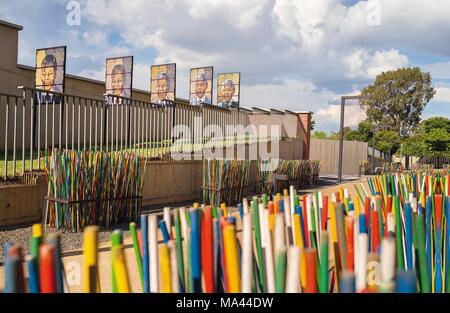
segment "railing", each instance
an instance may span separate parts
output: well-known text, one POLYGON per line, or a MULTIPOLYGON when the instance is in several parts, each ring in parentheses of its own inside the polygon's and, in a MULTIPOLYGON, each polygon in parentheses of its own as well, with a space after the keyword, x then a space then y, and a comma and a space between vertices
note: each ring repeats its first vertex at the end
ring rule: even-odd
POLYGON ((22 95, 0 94, 0 116, 3 120, 0 124, 0 143, 4 144, 3 149, 0 148, 0 177, 5 180, 21 177, 25 172, 42 171, 44 167, 43 157, 50 151, 56 148, 82 151, 132 151, 153 160, 172 160, 171 151, 181 150, 185 153, 194 154, 211 147, 228 147, 237 143, 250 143, 255 140, 254 133, 230 129, 226 125, 241 125, 243 129, 249 125, 248 111, 238 108, 226 109, 211 105, 195 106, 180 102, 168 104, 163 106, 139 100, 108 95, 103 98, 88 97, 52 92, 26 87, 18 87, 22 95), (220 133, 210 131, 212 125, 217 125, 220 133), (179 125, 183 125, 183 132, 173 131, 179 125))

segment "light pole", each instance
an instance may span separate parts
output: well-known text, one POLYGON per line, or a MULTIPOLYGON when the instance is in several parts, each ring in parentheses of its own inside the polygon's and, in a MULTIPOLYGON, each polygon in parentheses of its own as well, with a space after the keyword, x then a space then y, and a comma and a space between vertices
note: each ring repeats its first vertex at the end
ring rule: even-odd
POLYGON ((340 126, 340 130, 339 149, 338 170, 338 183, 340 184, 342 181, 342 171, 343 151, 344 129, 344 120, 345 106, 345 102, 348 100, 359 100, 363 97, 360 95, 355 95, 353 96, 342 96, 341 99, 341 105, 340 126))

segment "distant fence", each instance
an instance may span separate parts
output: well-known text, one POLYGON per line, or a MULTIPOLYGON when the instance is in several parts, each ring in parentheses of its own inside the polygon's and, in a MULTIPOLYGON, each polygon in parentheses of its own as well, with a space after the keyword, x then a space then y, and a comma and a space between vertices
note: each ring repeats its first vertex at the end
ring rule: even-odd
MULTIPOLYGON (((376 149, 373 149, 374 150, 374 154, 375 158, 377 158, 387 160, 387 154, 376 149)), ((367 152, 369 157, 373 157, 372 156, 372 147, 368 147, 367 152)))
POLYGON ((424 157, 419 159, 417 163, 412 167, 414 168, 418 168, 422 167, 422 168, 426 167, 430 168, 439 169, 447 168, 450 163, 450 158, 446 157, 424 157))
POLYGON ((52 148, 92 151, 121 151, 128 150, 151 159, 171 160, 171 152, 175 144, 185 153, 196 153, 209 146, 226 147, 241 142, 252 142, 254 134, 240 133, 228 129, 225 125, 241 125, 245 127, 249 125, 249 111, 241 108, 226 109, 211 105, 195 106, 185 103, 176 102, 161 106, 148 102, 108 95, 103 98, 90 98, 58 93, 49 93, 50 97, 41 97, 43 90, 21 87, 22 95, 0 94, 0 173, 1 179, 11 179, 32 171, 44 169, 41 157, 52 148), (222 134, 205 133, 204 129, 210 125, 218 125, 222 134), (183 125, 181 132, 172 132, 176 125, 183 125))
MULTIPOLYGON (((320 173, 323 174, 338 175, 339 145, 339 140, 319 139, 311 138, 310 149, 310 160, 317 160, 321 162, 320 173)), ((343 175, 358 175, 360 163, 368 160, 368 143, 364 142, 350 141, 344 141, 343 148, 343 175)))

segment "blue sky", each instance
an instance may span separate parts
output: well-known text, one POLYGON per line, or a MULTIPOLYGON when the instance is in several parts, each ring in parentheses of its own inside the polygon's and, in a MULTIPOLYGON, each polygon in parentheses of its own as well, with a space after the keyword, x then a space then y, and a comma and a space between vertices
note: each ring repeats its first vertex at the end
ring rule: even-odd
MULTIPOLYGON (((152 63, 177 62, 177 96, 187 98, 189 68, 213 65, 216 72, 240 71, 242 75, 241 106, 256 106, 282 109, 314 111, 317 130, 333 131, 337 129, 339 111, 336 103, 341 95, 356 93, 369 83, 382 71, 408 66, 418 66, 431 72, 437 92, 435 99, 426 107, 423 117, 450 116, 450 49, 448 44, 450 31, 450 0, 434 0, 432 6, 428 0, 371 0, 367 1, 345 0, 180 0, 80 0, 81 25, 69 25, 66 20, 68 12, 66 0, 14 1, 0 0, 0 18, 24 26, 24 30, 20 33, 19 63, 34 65, 35 49, 49 46, 68 45, 67 73, 103 80, 105 58, 124 55, 135 55, 134 87, 149 91, 149 68, 152 63)), ((356 105, 348 108, 346 122, 347 126, 354 126, 365 116, 356 105)))

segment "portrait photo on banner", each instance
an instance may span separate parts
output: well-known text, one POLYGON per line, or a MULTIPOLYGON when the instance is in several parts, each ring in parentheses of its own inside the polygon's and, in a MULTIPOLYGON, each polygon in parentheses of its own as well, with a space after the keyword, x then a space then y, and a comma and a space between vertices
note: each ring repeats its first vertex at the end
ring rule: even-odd
POLYGON ((124 57, 120 57, 110 58, 106 59, 106 93, 109 97, 108 103, 112 104, 117 103, 121 103, 125 100, 121 98, 130 98, 131 98, 132 94, 133 66, 133 56, 128 56, 124 57), (120 98, 111 97, 111 96, 122 97, 120 98))
POLYGON ((40 104, 61 104, 64 98, 59 94, 64 92, 66 57, 66 49, 65 45, 60 47, 55 47, 39 49, 36 50, 36 61, 35 84, 37 90, 35 96, 35 103, 40 104))
POLYGON ((239 107, 240 95, 240 75, 239 71, 234 73, 222 73, 218 74, 217 105, 224 108, 239 107))
POLYGON ((150 79, 151 102, 156 104, 163 105, 170 103, 175 101, 176 83, 176 63, 170 63, 172 64, 154 65, 151 68, 151 81, 150 79))
POLYGON ((191 105, 195 105, 212 104, 213 82, 213 67, 212 66, 208 67, 194 68, 190 70, 190 88, 189 86, 190 94, 189 99, 191 105))

